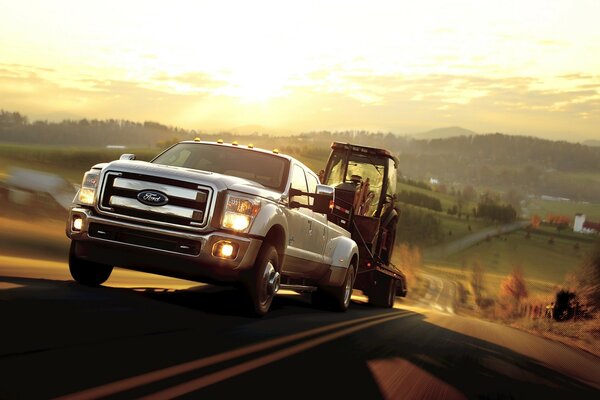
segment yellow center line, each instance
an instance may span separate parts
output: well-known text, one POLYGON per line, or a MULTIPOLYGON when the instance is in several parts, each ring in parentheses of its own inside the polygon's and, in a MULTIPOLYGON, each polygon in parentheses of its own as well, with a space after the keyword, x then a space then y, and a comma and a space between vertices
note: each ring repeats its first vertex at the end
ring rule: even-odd
MULTIPOLYGON (((294 341, 318 334, 323 333, 350 325, 372 320, 380 319, 389 317, 391 313, 385 313, 372 316, 336 323, 273 339, 211 356, 194 360, 173 366, 128 378, 78 392, 59 397, 57 400, 83 400, 96 399, 139 387, 148 384, 202 368, 215 364, 227 361, 294 341)), ((392 313, 397 316, 400 313, 392 313)))
POLYGON ((397 319, 413 315, 412 313, 405 313, 384 318, 364 323, 309 340, 255 359, 222 370, 155 393, 142 398, 142 400, 161 400, 167 398, 174 398, 199 390, 203 388, 277 361, 291 356, 322 344, 350 334, 370 327, 397 319))

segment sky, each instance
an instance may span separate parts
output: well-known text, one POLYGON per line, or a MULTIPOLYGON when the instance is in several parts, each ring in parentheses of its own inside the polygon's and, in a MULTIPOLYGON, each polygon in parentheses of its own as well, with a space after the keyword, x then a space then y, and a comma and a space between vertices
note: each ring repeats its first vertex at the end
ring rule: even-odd
POLYGON ((241 127, 272 133, 288 133, 322 130, 365 130, 410 134, 448 126, 460 126, 480 133, 499 132, 568 140, 600 139, 600 0, 460 1, 435 0, 413 1, 306 1, 132 1, 28 1, 0 0, 0 109, 23 112, 32 119, 93 118, 115 118, 139 121, 149 120, 200 131, 226 130, 241 127))

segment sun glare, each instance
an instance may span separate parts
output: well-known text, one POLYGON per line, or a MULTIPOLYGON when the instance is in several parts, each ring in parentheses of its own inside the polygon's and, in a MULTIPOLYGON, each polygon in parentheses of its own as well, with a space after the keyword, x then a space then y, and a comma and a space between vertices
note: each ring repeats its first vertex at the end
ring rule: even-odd
POLYGON ((282 69, 265 66, 265 63, 257 64, 248 63, 242 68, 232 71, 226 81, 230 84, 223 89, 223 94, 238 98, 245 103, 264 103, 276 97, 284 96, 288 91, 291 77, 286 73, 287 69, 282 69))

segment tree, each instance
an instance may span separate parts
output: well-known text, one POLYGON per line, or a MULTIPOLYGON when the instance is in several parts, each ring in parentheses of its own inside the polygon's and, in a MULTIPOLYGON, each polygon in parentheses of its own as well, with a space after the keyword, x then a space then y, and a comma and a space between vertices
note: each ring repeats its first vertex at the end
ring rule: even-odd
POLYGON ((520 211, 520 204, 523 197, 523 195, 516 190, 512 188, 507 192, 506 191, 504 198, 505 198, 505 202, 510 205, 518 212, 520 211))
POLYGON ((563 321, 572 318, 575 314, 577 301, 577 297, 575 293, 563 289, 556 293, 556 297, 552 317, 557 321, 563 321))
POLYGON ((484 288, 485 270, 483 266, 479 261, 475 261, 472 265, 471 278, 470 283, 474 298, 477 305, 479 305, 482 303, 484 288))
POLYGON ((575 286, 579 299, 587 308, 590 313, 600 313, 600 241, 598 241, 593 249, 584 259, 580 266, 576 271, 574 275, 575 286))
POLYGON ((521 301, 527 297, 528 293, 522 267, 516 266, 510 274, 501 282, 500 289, 499 302, 501 314, 505 317, 514 317, 518 316, 521 301))
POLYGON ((469 202, 475 199, 477 194, 474 188, 470 185, 467 185, 463 188, 462 192, 462 196, 465 202, 469 202))

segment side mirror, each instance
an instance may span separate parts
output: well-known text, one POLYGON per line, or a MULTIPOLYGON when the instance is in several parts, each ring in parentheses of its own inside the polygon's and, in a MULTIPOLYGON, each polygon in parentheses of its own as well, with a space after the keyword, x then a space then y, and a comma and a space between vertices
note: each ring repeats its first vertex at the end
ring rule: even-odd
POLYGON ((318 184, 316 188, 316 193, 313 197, 313 204, 312 208, 314 212, 322 214, 327 214, 331 213, 331 205, 334 198, 334 193, 335 189, 331 186, 318 184))
POLYGON ((290 199, 295 196, 304 195, 305 193, 298 189, 292 188, 290 188, 288 194, 290 199))
POLYGON ((305 193, 298 189, 297 189, 290 187, 290 188, 288 192, 289 204, 290 208, 299 208, 305 206, 303 207, 307 207, 297 201, 293 201, 293 197, 298 196, 305 195, 305 193))
POLYGON ((135 160, 136 158, 135 154, 131 154, 127 153, 126 154, 122 154, 119 159, 120 160, 135 160))
POLYGON ((316 188, 316 194, 322 195, 326 195, 333 196, 335 191, 334 187, 328 185, 318 184, 316 188))

